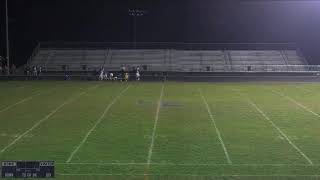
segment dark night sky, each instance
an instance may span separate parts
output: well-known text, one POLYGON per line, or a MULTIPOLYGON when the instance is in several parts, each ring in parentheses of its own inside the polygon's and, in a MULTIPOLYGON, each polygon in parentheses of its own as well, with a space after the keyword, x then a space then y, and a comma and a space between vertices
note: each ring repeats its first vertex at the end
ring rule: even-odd
MULTIPOLYGON (((105 42, 132 41, 132 20, 128 15, 128 8, 139 7, 149 10, 148 14, 138 20, 138 29, 137 40, 145 42, 151 41, 170 42, 297 42, 307 57, 320 65, 320 53, 318 47, 320 43, 320 1, 314 0, 221 0, 114 0, 9 0, 9 6, 11 50, 11 55, 16 64, 22 64, 30 54, 37 41, 94 41, 105 42)), ((0 55, 4 56, 4 40, 5 36, 4 25, 4 0, 1 0, 0 18, 1 36, 1 48, 0 55)))

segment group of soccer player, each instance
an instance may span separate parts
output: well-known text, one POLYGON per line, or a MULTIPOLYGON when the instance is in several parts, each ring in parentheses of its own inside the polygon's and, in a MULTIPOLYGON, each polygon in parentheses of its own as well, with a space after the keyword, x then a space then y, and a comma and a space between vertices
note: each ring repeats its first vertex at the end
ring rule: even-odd
MULTIPOLYGON (((126 70, 125 66, 122 66, 121 68, 121 72, 120 74, 116 74, 112 72, 108 72, 103 68, 101 68, 100 73, 98 79, 101 81, 105 80, 114 81, 124 81, 126 82, 130 80, 130 75, 128 71, 126 70)), ((134 71, 135 73, 135 79, 136 81, 140 81, 140 68, 138 67, 136 67, 134 71)))

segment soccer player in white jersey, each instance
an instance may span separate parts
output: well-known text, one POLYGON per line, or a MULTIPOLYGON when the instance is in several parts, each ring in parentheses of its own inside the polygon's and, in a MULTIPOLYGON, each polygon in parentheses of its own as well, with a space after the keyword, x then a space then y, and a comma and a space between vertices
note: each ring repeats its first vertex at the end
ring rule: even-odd
POLYGON ((138 69, 136 72, 136 80, 139 81, 140 81, 140 73, 138 69))
POLYGON ((111 72, 109 76, 110 81, 111 80, 114 80, 114 74, 111 72))

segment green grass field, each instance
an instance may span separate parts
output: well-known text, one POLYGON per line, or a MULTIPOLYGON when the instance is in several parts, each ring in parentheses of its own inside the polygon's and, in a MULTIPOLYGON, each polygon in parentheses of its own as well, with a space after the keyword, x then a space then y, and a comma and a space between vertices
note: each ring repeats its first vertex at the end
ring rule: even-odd
POLYGON ((0 82, 0 160, 54 160, 56 165, 56 180, 97 179, 209 179, 320 179, 320 84, 312 83, 206 83, 119 83, 43 81, 44 82, 0 82))

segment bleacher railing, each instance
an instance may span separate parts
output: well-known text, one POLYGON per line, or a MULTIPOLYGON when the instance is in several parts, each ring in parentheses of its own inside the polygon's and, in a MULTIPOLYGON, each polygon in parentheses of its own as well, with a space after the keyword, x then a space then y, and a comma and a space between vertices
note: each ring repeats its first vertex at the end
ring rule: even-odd
POLYGON ((99 49, 103 48, 108 49, 174 49, 197 50, 215 50, 213 49, 221 50, 226 49, 233 50, 231 49, 240 50, 249 50, 247 49, 254 50, 283 50, 292 49, 296 50, 297 48, 296 43, 256 43, 258 42, 252 43, 205 43, 201 42, 201 43, 177 42, 135 42, 137 43, 129 42, 41 42, 41 48, 66 49, 99 49))
POLYGON ((166 66, 149 66, 148 69, 150 71, 165 71, 186 72, 316 72, 320 72, 320 65, 233 65, 211 66, 200 66, 196 67, 180 65, 179 66, 173 65, 170 65, 166 66))
MULTIPOLYGON (((177 65, 162 65, 148 65, 144 70, 142 67, 142 71, 163 72, 253 72, 251 73, 258 72, 311 72, 320 73, 320 65, 233 65, 211 66, 199 66, 177 65)), ((98 70, 96 67, 92 67, 88 66, 86 70, 83 70, 79 63, 79 67, 68 67, 68 71, 95 71, 98 70)), ((49 68, 45 68, 45 71, 64 71, 62 67, 64 65, 57 65, 56 67, 52 66, 49 68)), ((120 71, 120 67, 108 66, 104 66, 106 71, 120 71)), ((127 66, 128 70, 133 70, 137 66, 144 67, 139 65, 134 66, 127 66)))

